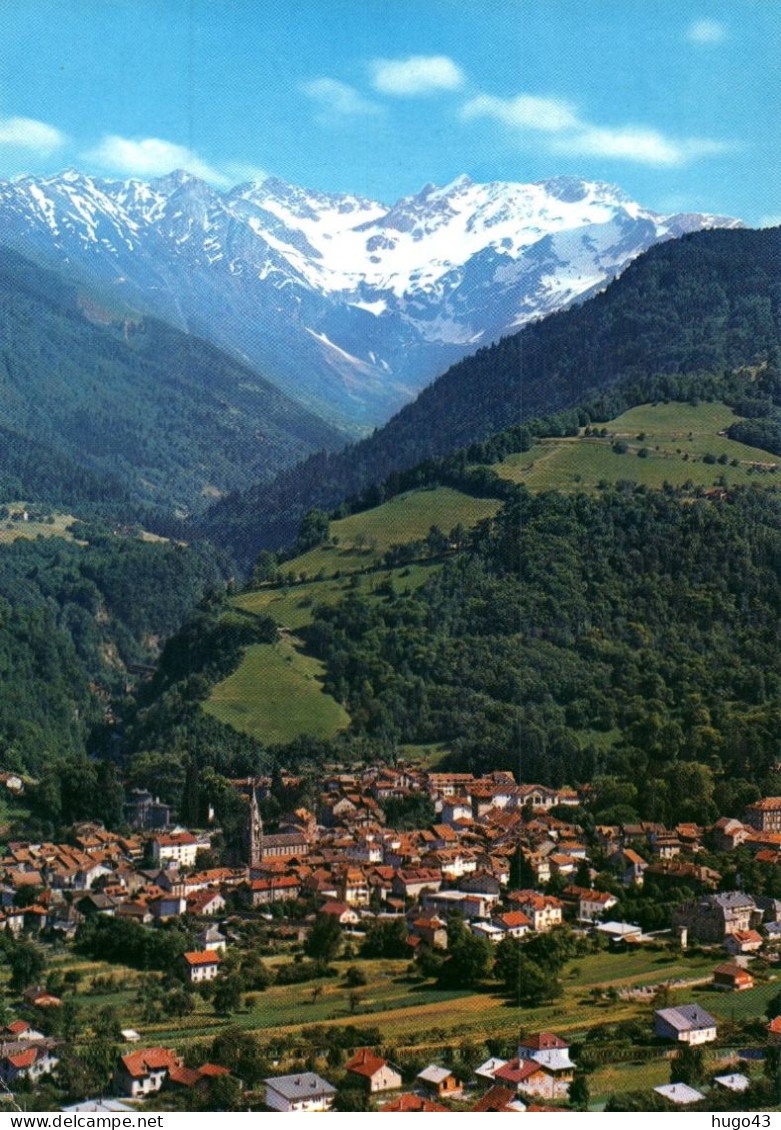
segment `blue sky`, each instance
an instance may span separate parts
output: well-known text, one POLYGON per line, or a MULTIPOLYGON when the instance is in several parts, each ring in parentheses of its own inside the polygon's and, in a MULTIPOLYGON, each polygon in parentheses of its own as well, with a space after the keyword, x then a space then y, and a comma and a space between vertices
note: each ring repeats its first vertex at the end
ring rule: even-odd
POLYGON ((565 172, 619 183, 641 203, 659 210, 702 210, 738 215, 751 224, 778 222, 779 141, 778 32, 780 7, 770 0, 303 0, 0 0, 0 176, 55 172, 69 165, 102 174, 149 177, 182 165, 222 186, 267 173, 322 190, 351 191, 390 202, 431 182, 445 183, 464 171, 477 180, 538 180, 565 172))

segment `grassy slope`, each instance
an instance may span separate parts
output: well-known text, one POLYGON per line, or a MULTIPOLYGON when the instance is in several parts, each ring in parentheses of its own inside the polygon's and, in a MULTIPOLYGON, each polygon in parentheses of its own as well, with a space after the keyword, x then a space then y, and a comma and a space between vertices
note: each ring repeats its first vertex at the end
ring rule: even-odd
MULTIPOLYGON (((606 424, 608 438, 583 436, 539 441, 529 452, 511 456, 493 468, 502 476, 527 485, 531 490, 592 490, 601 481, 631 480, 658 489, 667 481, 678 486, 689 480, 697 486, 712 487, 722 475, 731 486, 746 483, 777 484, 774 457, 720 435, 737 418, 726 405, 672 403, 638 406, 606 424), (706 453, 738 461, 738 466, 702 462, 706 453), (630 446, 625 455, 614 454, 612 444, 619 438, 630 446), (640 448, 648 449, 648 458, 638 458, 640 448)), ((365 595, 390 584, 397 590, 417 588, 438 564, 418 564, 402 569, 373 572, 390 546, 424 538, 433 524, 447 532, 459 523, 468 528, 496 513, 500 504, 496 499, 476 499, 451 488, 442 487, 402 494, 377 507, 331 523, 331 541, 284 564, 285 575, 308 578, 305 583, 264 588, 235 598, 235 606, 247 612, 270 614, 279 625, 295 632, 309 625, 315 605, 338 603, 357 583, 365 595)), ((248 650, 239 669, 215 689, 206 708, 221 720, 266 742, 286 742, 304 733, 330 738, 350 722, 345 711, 322 691, 320 667, 302 652, 300 642, 293 637, 282 645, 259 645, 248 650)))
POLYGON ((768 453, 731 440, 719 434, 739 418, 725 405, 718 403, 695 406, 679 403, 637 406, 604 425, 609 434, 606 438, 583 436, 541 440, 526 452, 512 455, 494 468, 501 476, 524 484, 532 491, 555 490, 573 491, 594 489, 600 481, 632 480, 652 488, 660 488, 666 481, 677 487, 690 480, 695 486, 712 487, 723 473, 730 486, 754 483, 771 485, 778 481, 771 469, 780 462, 768 453), (704 463, 701 458, 708 453, 738 460, 739 466, 704 463), (630 447, 622 456, 612 452, 612 443, 623 439, 630 447), (648 452, 648 458, 638 458, 637 452, 644 447, 648 452))
MULTIPOLYGON (((322 572, 327 579, 288 586, 269 586, 235 597, 234 605, 246 612, 271 615, 280 626, 295 632, 309 625, 316 604, 334 604, 356 587, 365 595, 377 594, 377 600, 389 584, 396 592, 420 587, 440 564, 429 562, 363 574, 363 570, 376 570, 385 552, 394 544, 402 544, 424 538, 433 524, 447 532, 460 523, 467 528, 495 514, 501 504, 495 499, 478 499, 448 488, 407 492, 380 506, 331 523, 331 535, 339 544, 316 548, 286 563, 283 569, 288 575, 313 577, 322 572)), ((350 723, 345 709, 322 690, 322 666, 304 653, 301 641, 292 635, 275 644, 260 644, 247 649, 240 667, 214 689, 204 708, 218 719, 268 744, 288 742, 303 734, 330 739, 350 723)))
POLYGON ((495 499, 475 498, 448 487, 408 492, 391 499, 382 505, 331 523, 331 537, 340 539, 338 544, 318 547, 286 563, 283 567, 285 572, 312 577, 323 571, 331 577, 337 571, 348 572, 376 565, 393 544, 404 544, 425 538, 433 524, 447 533, 459 523, 469 529, 481 520, 495 515, 501 504, 495 499))
MULTIPOLYGON (((20 538, 34 539, 39 536, 48 537, 59 537, 69 541, 74 539, 67 529, 76 519, 72 515, 56 512, 52 513, 53 523, 32 521, 25 522, 8 519, 0 520, 0 545, 7 545, 20 538)), ((12 511, 23 509, 23 504, 16 504, 10 503, 5 505, 12 511)))
MULTIPOLYGON (((279 625, 295 630, 307 626, 311 621, 313 608, 318 604, 331 605, 344 598, 350 591, 354 591, 355 580, 351 575, 343 578, 309 582, 292 586, 274 587, 269 586, 237 596, 233 602, 235 606, 248 612, 270 615, 279 625)), ((437 562, 427 562, 357 577, 358 591, 366 597, 390 583, 396 592, 411 591, 423 584, 425 580, 441 567, 437 562)), ((364 567, 353 563, 353 569, 364 567)))
POLYGON ((215 687, 204 709, 219 720, 268 744, 285 743, 304 733, 323 738, 332 737, 349 724, 349 718, 343 707, 322 690, 323 667, 319 661, 303 653, 290 638, 281 638, 277 643, 252 645, 245 650, 243 661, 236 671, 215 687))

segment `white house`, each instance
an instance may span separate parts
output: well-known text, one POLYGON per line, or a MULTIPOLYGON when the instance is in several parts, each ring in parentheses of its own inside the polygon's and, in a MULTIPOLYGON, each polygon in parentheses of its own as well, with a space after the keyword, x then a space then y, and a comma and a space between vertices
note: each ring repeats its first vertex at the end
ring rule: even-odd
POLYGON ((693 1045, 714 1041, 717 1037, 717 1021, 699 1005, 690 1004, 658 1010, 654 1013, 654 1028, 656 1036, 693 1045))
POLYGON ((400 1089, 404 1083, 399 1071, 385 1059, 375 1055, 369 1048, 361 1048, 345 1065, 345 1071, 360 1078, 369 1092, 374 1093, 400 1089))
POLYGON ((140 1098, 160 1090, 167 1079, 170 1072, 173 1068, 181 1066, 182 1060, 177 1054, 168 1048, 157 1047, 138 1050, 121 1056, 115 1075, 115 1084, 120 1093, 131 1098, 140 1098))
POLYGON ((495 915, 492 919, 492 925, 501 931, 502 935, 520 938, 526 935, 531 930, 531 923, 528 917, 521 910, 515 910, 495 915))
POLYGON ((187 952, 182 956, 185 963, 185 971, 188 981, 192 984, 213 980, 218 975, 221 958, 220 950, 210 950, 187 952))
POLYGON ((28 1079, 34 1082, 55 1070, 59 1061, 52 1048, 52 1041, 43 1040, 39 1041, 29 1041, 3 1045, 0 1061, 0 1078, 6 1087, 11 1087, 20 1079, 28 1079))
POLYGON ((198 851, 210 848, 210 837, 197 837, 186 831, 161 834, 155 837, 152 842, 152 857, 155 865, 161 866, 176 864, 180 866, 191 867, 195 865, 198 851))

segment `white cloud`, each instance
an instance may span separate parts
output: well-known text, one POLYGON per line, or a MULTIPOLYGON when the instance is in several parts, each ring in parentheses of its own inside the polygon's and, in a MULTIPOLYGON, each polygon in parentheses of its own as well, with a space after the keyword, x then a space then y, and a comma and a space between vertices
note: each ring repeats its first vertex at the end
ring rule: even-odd
POLYGON ((688 41, 700 45, 716 45, 721 43, 726 39, 727 33, 725 25, 712 19, 702 18, 693 21, 687 28, 686 37, 688 41))
POLYGON ((781 226, 781 213, 777 214, 767 214, 760 217, 759 226, 762 228, 767 228, 781 226))
POLYGON ((725 143, 702 138, 677 139, 668 137, 657 130, 638 126, 630 126, 615 128, 586 126, 568 135, 552 139, 550 146, 553 151, 578 156, 597 156, 663 167, 679 166, 699 157, 713 155, 727 151, 730 147, 725 143))
POLYGON ((567 101, 525 94, 508 99, 482 94, 469 100, 462 109, 462 117, 467 120, 478 118, 492 118, 512 127, 553 133, 578 127, 579 122, 573 106, 567 101))
POLYGON ((725 152, 734 147, 728 143, 704 138, 672 138, 653 128, 637 125, 610 127, 590 123, 579 116, 576 107, 566 100, 524 93, 511 98, 504 98, 483 94, 472 97, 461 109, 462 120, 486 118, 498 121, 520 138, 532 133, 545 134, 544 143, 551 152, 576 156, 602 157, 664 167, 682 165, 694 159, 725 152))
POLYGON ((188 147, 159 138, 127 138, 116 135, 106 135, 97 146, 83 155, 84 159, 114 172, 129 176, 150 177, 161 176, 177 169, 183 169, 218 186, 226 186, 231 182, 226 175, 202 160, 188 147))
POLYGON ((381 112, 381 106, 367 99, 351 86, 339 80, 323 76, 303 84, 301 88, 305 94, 319 104, 321 110, 320 119, 370 116, 381 112))
POLYGON ((370 65, 373 85, 378 92, 395 96, 427 95, 439 91, 453 91, 461 88, 465 81, 464 73, 458 65, 447 56, 437 55, 433 56, 411 56, 404 59, 374 59, 370 65))
POLYGON ((49 155, 66 144, 67 138, 63 133, 54 127, 38 120, 21 117, 0 118, 0 145, 35 152, 43 156, 49 155))
POLYGON ((223 170, 225 175, 233 183, 247 182, 251 181, 258 182, 262 181, 268 178, 269 174, 267 170, 252 163, 237 161, 224 163, 223 170))

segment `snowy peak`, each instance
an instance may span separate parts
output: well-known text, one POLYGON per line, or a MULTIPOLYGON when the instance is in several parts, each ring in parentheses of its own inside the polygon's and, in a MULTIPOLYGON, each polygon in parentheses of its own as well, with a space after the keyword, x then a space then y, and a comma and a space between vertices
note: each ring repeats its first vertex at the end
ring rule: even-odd
POLYGON ((739 226, 737 219, 697 214, 660 215, 632 200, 617 186, 565 175, 537 183, 476 182, 465 174, 442 186, 431 184, 391 204, 348 193, 325 193, 267 177, 220 192, 184 169, 148 181, 101 179, 70 169, 56 176, 0 183, 0 241, 34 257, 42 257, 95 288, 106 287, 114 301, 193 329, 273 375, 282 388, 329 418, 362 428, 380 423, 447 366, 478 345, 597 291, 653 243, 705 228, 739 226))

